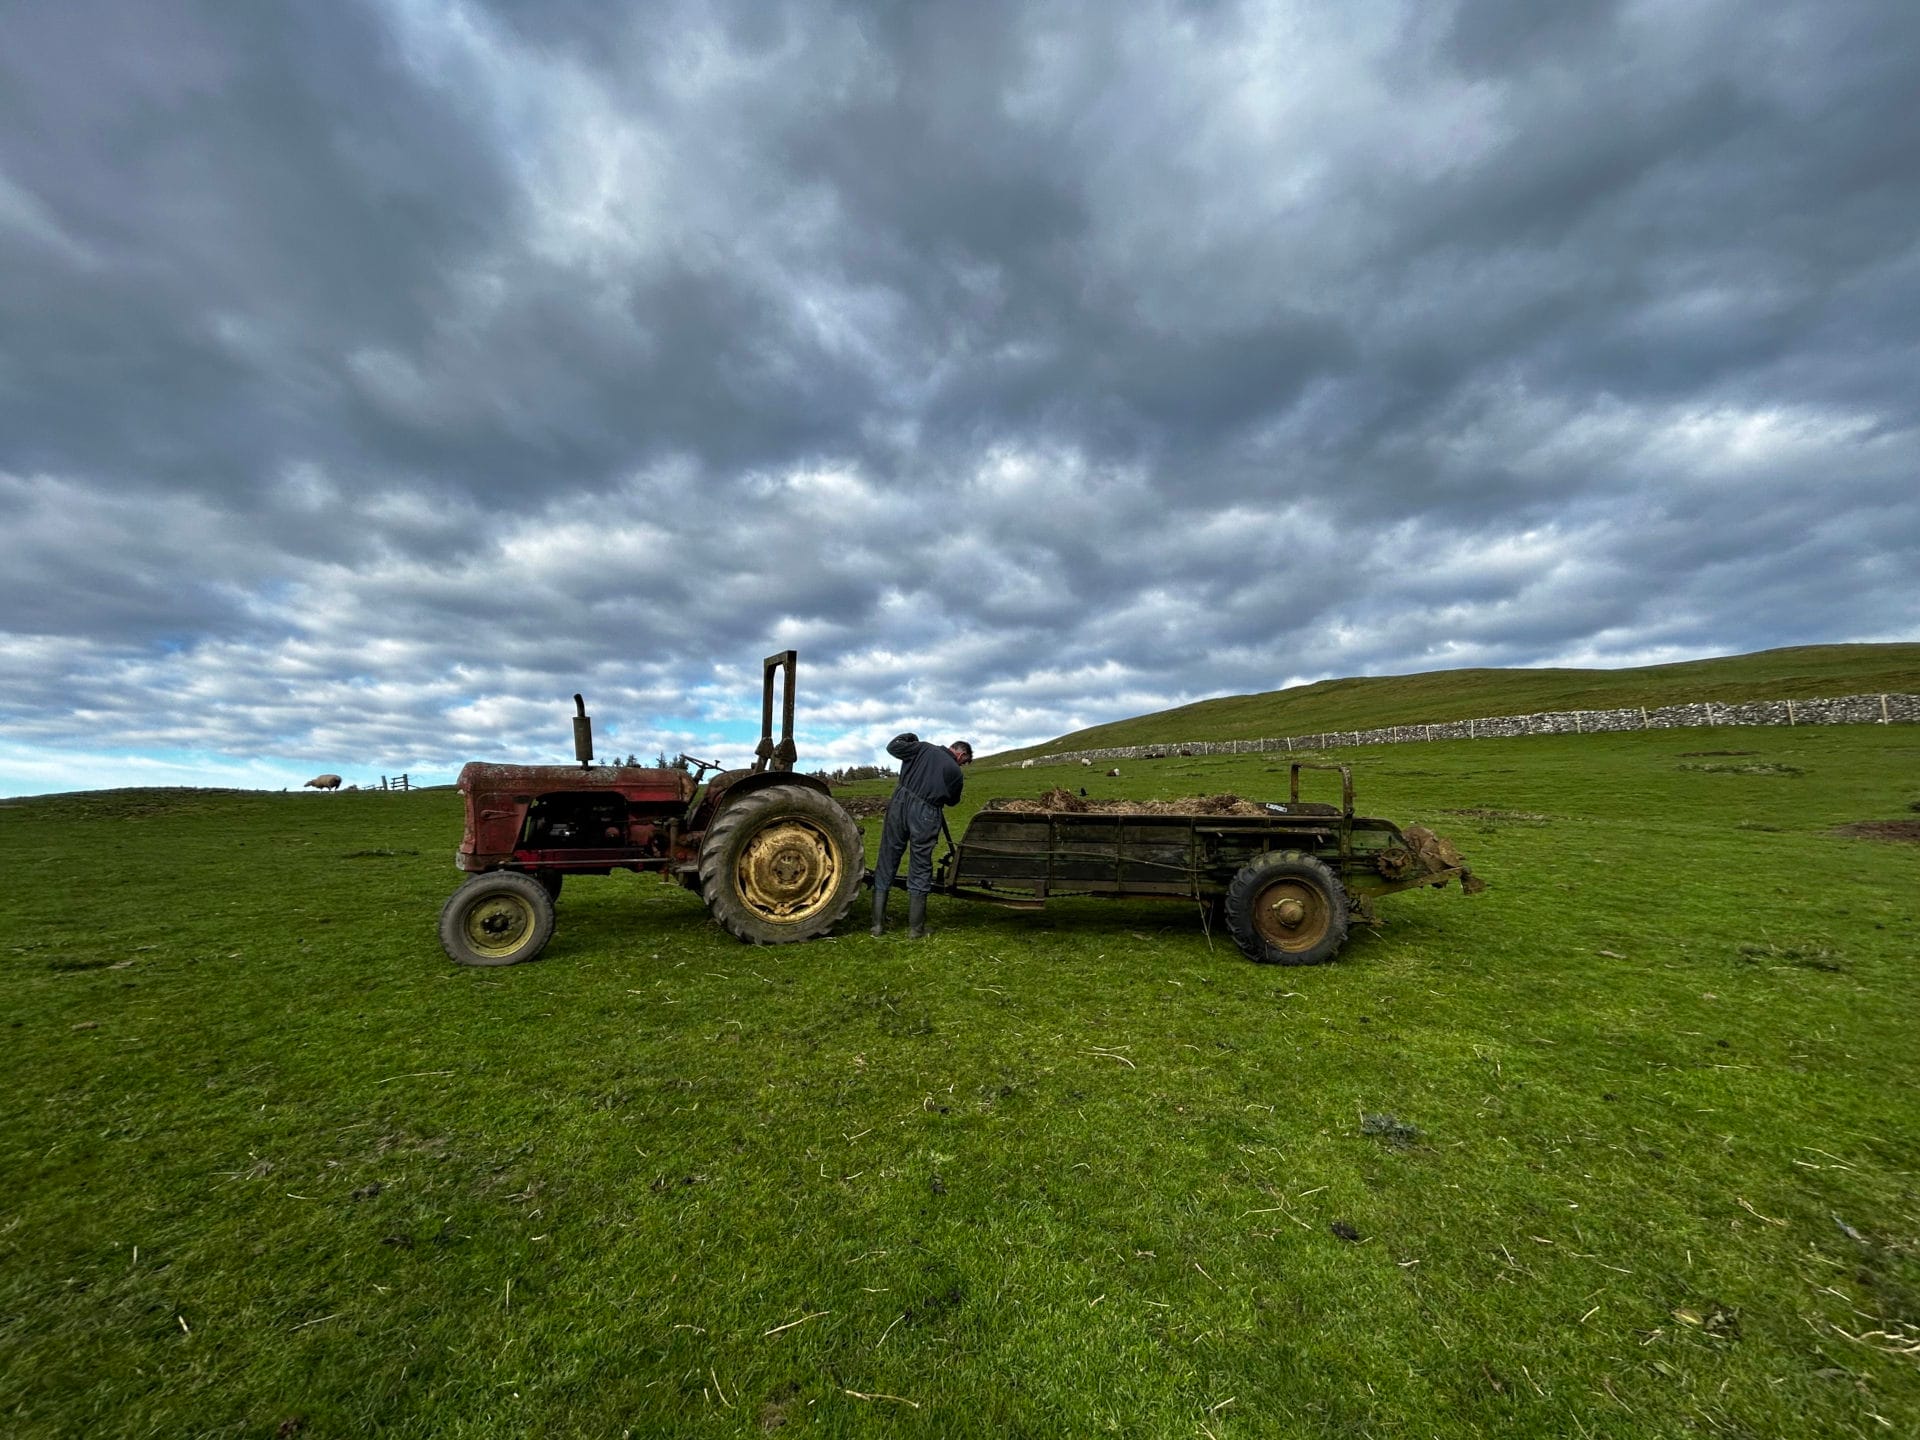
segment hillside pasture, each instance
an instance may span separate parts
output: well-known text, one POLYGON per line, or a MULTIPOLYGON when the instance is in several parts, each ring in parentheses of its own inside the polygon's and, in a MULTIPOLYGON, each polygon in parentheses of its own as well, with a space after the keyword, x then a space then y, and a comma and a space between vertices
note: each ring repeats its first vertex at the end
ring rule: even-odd
POLYGON ((1041 745, 1012 750, 988 759, 989 764, 1011 763, 1054 752, 1200 741, 1260 739, 1559 711, 1665 706, 1709 701, 1732 704, 1757 700, 1807 700, 1861 694, 1920 692, 1920 643, 1880 643, 1790 647, 1742 655, 1621 669, 1452 669, 1405 675, 1339 678, 1255 694, 1221 697, 1078 730, 1041 745))
MULTIPOLYGON (((840 934, 809 946, 749 949, 726 938, 685 891, 635 876, 569 880, 554 944, 537 964, 484 972, 450 966, 433 935, 460 828, 455 794, 106 792, 0 805, 6 924, 0 935, 0 1426, 10 1435, 750 1435, 797 1428, 845 1435, 1892 1435, 1920 1433, 1919 845, 1838 832, 1920 813, 1920 733, 1901 727, 1560 737, 1348 750, 1362 812, 1429 824, 1458 843, 1490 889, 1400 894, 1324 968, 1252 966, 1190 906, 1057 901, 1038 916, 937 899, 930 940, 869 939, 861 907, 840 934)), ((1284 756, 1153 761, 1064 782, 1108 797, 1284 793, 1284 756)), ((966 802, 1037 794, 1069 772, 974 769, 966 802)))

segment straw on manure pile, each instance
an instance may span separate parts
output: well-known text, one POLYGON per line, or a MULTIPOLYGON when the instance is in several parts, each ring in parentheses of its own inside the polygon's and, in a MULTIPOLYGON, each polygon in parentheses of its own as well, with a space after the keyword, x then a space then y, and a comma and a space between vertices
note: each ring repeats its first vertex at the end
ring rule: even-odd
POLYGON ((1261 805, 1230 793, 1161 800, 1089 800, 1061 787, 1054 787, 1035 800, 1005 799, 988 802, 984 809, 1028 813, 1123 814, 1229 816, 1263 816, 1270 813, 1261 805))

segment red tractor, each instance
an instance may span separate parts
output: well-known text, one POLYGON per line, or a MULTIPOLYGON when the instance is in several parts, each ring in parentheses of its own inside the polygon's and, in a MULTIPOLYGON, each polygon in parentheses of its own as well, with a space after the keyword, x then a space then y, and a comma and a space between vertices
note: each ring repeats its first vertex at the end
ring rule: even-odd
POLYGON ((745 943, 770 944, 812 939, 828 933, 850 908, 865 874, 859 827, 821 781, 793 771, 796 652, 789 650, 764 661, 762 734, 752 766, 733 770, 681 756, 688 769, 594 765, 590 719, 578 694, 574 722, 576 767, 467 763, 457 786, 465 798, 465 829, 455 865, 473 874, 444 905, 438 929, 443 946, 455 962, 494 967, 535 959, 552 937, 557 899, 566 875, 653 871, 700 894, 715 921, 745 943), (784 673, 781 739, 775 744, 772 725, 775 676, 784 673))

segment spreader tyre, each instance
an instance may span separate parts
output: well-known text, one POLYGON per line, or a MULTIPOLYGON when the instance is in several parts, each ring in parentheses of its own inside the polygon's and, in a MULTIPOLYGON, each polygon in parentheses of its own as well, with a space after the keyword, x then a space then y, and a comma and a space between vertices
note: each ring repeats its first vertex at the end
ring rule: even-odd
POLYGON ((729 802, 708 828, 700 853, 701 892, 713 918, 735 938, 759 945, 803 941, 827 934, 843 917, 857 895, 865 861, 857 827, 845 810, 829 796, 800 785, 777 785, 729 802))
POLYGON ((529 875, 512 871, 497 871, 475 876, 454 893, 443 908, 439 926, 440 939, 450 959, 469 966, 502 966, 530 961, 539 955, 551 938, 555 922, 552 898, 540 881, 529 875))
POLYGON ((1332 871, 1317 858, 1298 852, 1283 852, 1259 858, 1240 869, 1226 892, 1226 923, 1238 947, 1256 962, 1295 965, 1319 964, 1331 961, 1344 943, 1348 930, 1348 906, 1344 889, 1332 871))

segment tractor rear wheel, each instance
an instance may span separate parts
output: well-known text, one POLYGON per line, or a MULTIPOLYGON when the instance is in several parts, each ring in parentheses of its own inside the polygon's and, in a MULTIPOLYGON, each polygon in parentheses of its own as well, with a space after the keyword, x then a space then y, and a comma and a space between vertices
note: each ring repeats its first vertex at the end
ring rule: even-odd
POLYGON ((1329 867, 1313 856, 1298 852, 1281 852, 1253 860, 1236 874, 1227 891, 1225 910, 1227 926, 1239 948, 1256 962, 1298 965, 1331 962, 1348 935, 1349 909, 1345 889, 1329 867))
POLYGON ((472 966, 502 966, 530 961, 540 954, 552 936, 555 924, 553 901, 541 883, 528 874, 503 870, 476 875, 454 892, 442 910, 438 932, 446 953, 456 962, 472 966))
POLYGON ((864 854, 857 827, 845 810, 829 796, 801 785, 775 785, 727 803, 706 831, 699 857, 701 892, 712 917, 734 937, 753 944, 778 944, 825 936, 842 918, 857 895, 864 868, 864 854))

